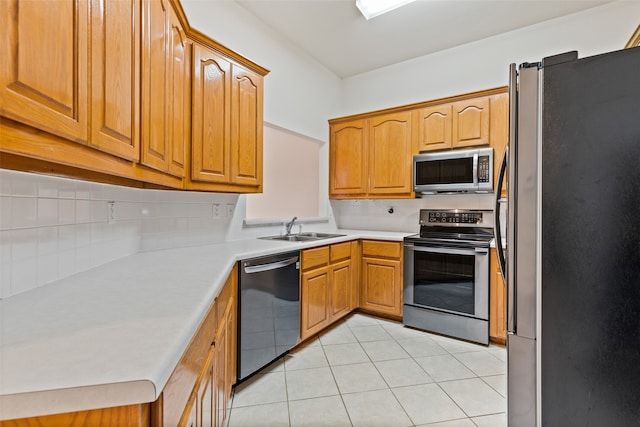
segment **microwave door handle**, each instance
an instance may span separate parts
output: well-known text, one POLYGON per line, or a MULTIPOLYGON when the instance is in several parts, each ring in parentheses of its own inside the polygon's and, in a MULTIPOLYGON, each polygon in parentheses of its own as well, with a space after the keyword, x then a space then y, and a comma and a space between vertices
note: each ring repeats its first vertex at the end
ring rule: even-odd
POLYGON ((501 229, 500 204, 505 200, 501 199, 503 182, 506 175, 508 160, 508 145, 504 151, 498 176, 498 180, 495 193, 494 230, 495 242, 498 265, 504 282, 505 284, 507 279, 506 274, 506 269, 505 248, 503 247, 501 229))
POLYGON ((473 183, 476 188, 479 183, 478 178, 478 164, 479 156, 477 152, 477 150, 473 155, 473 183))

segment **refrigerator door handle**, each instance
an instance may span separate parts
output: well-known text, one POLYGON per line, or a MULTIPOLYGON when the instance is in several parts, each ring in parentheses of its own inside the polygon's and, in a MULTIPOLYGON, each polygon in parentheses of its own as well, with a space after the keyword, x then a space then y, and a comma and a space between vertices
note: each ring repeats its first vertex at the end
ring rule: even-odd
POLYGON ((507 237, 507 251, 505 263, 506 267, 503 273, 507 276, 504 277, 507 288, 507 333, 516 333, 515 316, 516 305, 515 304, 515 245, 513 244, 515 241, 515 204, 516 174, 514 173, 517 145, 518 87, 518 75, 515 63, 511 63, 509 70, 509 136, 506 154, 507 166, 506 165, 507 181, 507 227, 506 231, 507 237))
POLYGON ((506 274, 506 269, 505 248, 502 242, 500 208, 502 188, 507 169, 508 155, 508 145, 504 151, 498 176, 498 180, 495 194, 494 229, 495 243, 499 269, 505 283, 507 279, 506 274))

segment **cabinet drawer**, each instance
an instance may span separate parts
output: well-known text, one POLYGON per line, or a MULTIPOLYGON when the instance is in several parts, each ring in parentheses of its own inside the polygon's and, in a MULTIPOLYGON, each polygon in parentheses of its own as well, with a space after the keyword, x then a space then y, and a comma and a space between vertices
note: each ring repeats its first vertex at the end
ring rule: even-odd
POLYGON ((401 243, 397 242, 373 241, 363 240, 362 245, 362 252, 363 256, 383 257, 399 259, 401 256, 401 243))
POLYGON ((329 261, 329 246, 324 246, 305 250, 302 253, 302 270, 304 271, 309 269, 318 267, 328 265, 329 261))
POLYGON ((351 257, 351 242, 342 243, 331 245, 330 250, 330 258, 331 264, 341 260, 346 259, 351 257))

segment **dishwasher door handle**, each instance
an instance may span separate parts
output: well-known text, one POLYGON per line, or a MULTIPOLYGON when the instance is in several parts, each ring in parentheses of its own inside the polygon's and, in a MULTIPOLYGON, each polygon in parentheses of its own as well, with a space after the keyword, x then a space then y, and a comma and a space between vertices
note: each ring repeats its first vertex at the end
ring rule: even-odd
POLYGON ((277 269, 286 267, 297 262, 300 257, 296 256, 285 260, 272 263, 255 265, 256 266, 247 265, 250 263, 245 263, 244 268, 245 273, 249 274, 263 272, 277 269))

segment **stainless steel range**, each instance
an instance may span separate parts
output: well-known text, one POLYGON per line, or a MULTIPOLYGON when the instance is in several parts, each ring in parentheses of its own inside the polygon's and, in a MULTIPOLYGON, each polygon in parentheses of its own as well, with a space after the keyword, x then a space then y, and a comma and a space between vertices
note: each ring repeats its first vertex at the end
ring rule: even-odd
POLYGON ((420 233, 404 238, 404 300, 403 323, 409 326, 487 345, 489 341, 489 251, 490 242, 493 238, 493 228, 486 222, 484 214, 491 211, 453 210, 426 210, 420 210, 420 233))

